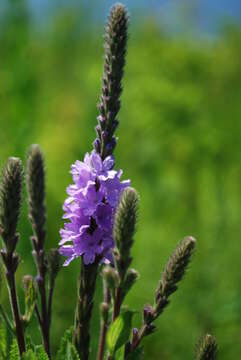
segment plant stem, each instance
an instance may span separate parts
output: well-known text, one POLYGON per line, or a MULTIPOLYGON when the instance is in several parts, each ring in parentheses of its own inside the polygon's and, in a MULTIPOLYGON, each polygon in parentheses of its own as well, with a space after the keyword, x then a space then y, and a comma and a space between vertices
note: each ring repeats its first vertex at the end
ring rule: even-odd
MULTIPOLYGON (((105 347, 106 336, 108 328, 108 314, 103 320, 102 318, 101 326, 101 330, 99 344, 98 360, 103 360, 104 353, 105 347)), ((110 291, 107 286, 105 281, 103 281, 104 291, 104 302, 108 305, 110 305, 111 300, 111 296, 110 291)))
POLYGON ((21 320, 18 303, 16 291, 15 276, 13 273, 6 271, 6 276, 8 284, 8 287, 11 305, 13 315, 15 323, 16 330, 16 334, 20 355, 22 355, 24 351, 25 353, 25 345, 24 334, 22 325, 21 320))
POLYGON ((85 265, 82 259, 81 264, 80 276, 79 281, 77 303, 75 316, 74 339, 75 345, 79 354, 80 360, 88 360, 89 355, 90 333, 90 323, 92 312, 96 281, 98 270, 99 259, 97 259, 93 264, 85 265))
POLYGON ((114 301, 113 318, 112 320, 114 321, 119 315, 120 314, 121 302, 120 300, 121 296, 121 289, 119 286, 116 290, 116 293, 114 301))
POLYGON ((145 335, 147 327, 146 323, 145 325, 144 323, 138 332, 138 335, 135 341, 135 343, 134 341, 131 345, 131 351, 137 348, 139 345, 141 341, 145 335))
POLYGON ((38 278, 38 284, 41 302, 41 321, 40 325, 42 336, 42 338, 45 350, 49 357, 50 359, 51 357, 50 349, 49 332, 50 323, 49 320, 46 294, 45 275, 46 271, 44 266, 38 266, 39 275, 38 278))
POLYGON ((50 286, 48 300, 48 315, 49 323, 51 323, 51 315, 52 303, 53 295, 54 287, 54 283, 50 284, 50 286))

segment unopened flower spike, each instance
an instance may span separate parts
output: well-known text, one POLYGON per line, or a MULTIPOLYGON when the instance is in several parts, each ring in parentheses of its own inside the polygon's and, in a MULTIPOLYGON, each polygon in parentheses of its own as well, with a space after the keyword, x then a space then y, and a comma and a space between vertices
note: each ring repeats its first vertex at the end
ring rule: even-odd
POLYGON ((2 175, 0 191, 0 233, 7 251, 11 253, 15 250, 18 241, 17 226, 20 211, 21 203, 21 198, 22 176, 23 174, 22 163, 20 159, 13 157, 9 158, 7 163, 3 170, 2 175))
POLYGON ((9 158, 7 163, 3 170, 0 189, 0 234, 3 240, 4 245, 4 249, 1 249, 1 255, 5 268, 5 273, 7 282, 15 329, 20 355, 25 351, 25 343, 23 325, 21 319, 20 309, 19 309, 17 292, 16 290, 15 275, 19 262, 19 256, 15 251, 19 236, 17 232, 17 226, 21 205, 22 178, 23 172, 21 160, 14 157, 9 158))
POLYGON ((103 160, 107 156, 112 154, 115 148, 117 140, 114 134, 119 122, 117 118, 117 115, 120 109, 120 97, 122 90, 122 80, 124 71, 125 59, 127 44, 127 31, 129 19, 126 8, 121 4, 117 4, 112 7, 106 27, 104 49, 105 47, 104 70, 102 80, 102 90, 98 107, 99 109, 98 124, 96 128, 97 137, 93 145, 96 152, 100 154, 103 160))
POLYGON ((46 219, 45 192, 45 177, 44 160, 43 155, 40 148, 38 144, 34 144, 30 146, 27 158, 27 166, 26 181, 28 193, 29 217, 33 228, 34 234, 33 238, 32 238, 34 249, 38 251, 43 249, 46 233, 45 227, 46 219))
POLYGON ((122 279, 123 279, 132 260, 130 253, 133 242, 133 238, 136 228, 137 215, 138 207, 139 197, 135 189, 129 187, 125 189, 121 197, 117 210, 115 218, 114 229, 114 234, 115 244, 118 251, 116 255, 116 261, 118 270, 122 279))

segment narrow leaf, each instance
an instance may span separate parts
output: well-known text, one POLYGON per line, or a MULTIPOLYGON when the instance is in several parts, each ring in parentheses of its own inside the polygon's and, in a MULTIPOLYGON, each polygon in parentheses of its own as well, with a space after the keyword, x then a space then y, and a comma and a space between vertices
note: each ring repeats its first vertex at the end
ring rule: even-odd
POLYGON ((107 345, 111 356, 113 356, 117 350, 127 342, 130 336, 131 329, 132 317, 134 313, 130 311, 124 311, 110 326, 107 335, 107 345))

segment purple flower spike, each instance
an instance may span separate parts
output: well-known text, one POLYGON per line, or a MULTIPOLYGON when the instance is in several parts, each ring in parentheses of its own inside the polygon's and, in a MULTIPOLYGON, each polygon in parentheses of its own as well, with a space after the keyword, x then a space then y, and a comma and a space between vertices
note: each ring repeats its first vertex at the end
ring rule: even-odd
POLYGON ((61 241, 59 242, 60 248, 60 254, 68 258, 63 265, 67 266, 71 261, 77 257, 82 256, 86 265, 94 262, 97 255, 106 263, 111 262, 112 258, 111 251, 114 247, 113 230, 113 218, 123 189, 130 185, 130 181, 119 181, 123 171, 117 171, 113 170, 114 164, 114 158, 109 156, 103 160, 97 152, 93 150, 91 154, 86 154, 83 162, 77 161, 72 165, 71 170, 74 183, 67 188, 68 197, 65 201, 63 206, 64 214, 63 218, 68 221, 64 225, 64 229, 60 229, 61 241))

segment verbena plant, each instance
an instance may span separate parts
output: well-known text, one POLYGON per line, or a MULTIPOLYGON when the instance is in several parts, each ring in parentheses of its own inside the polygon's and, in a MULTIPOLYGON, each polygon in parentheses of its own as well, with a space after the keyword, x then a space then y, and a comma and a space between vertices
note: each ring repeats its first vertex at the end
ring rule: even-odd
MULTIPOLYGON (((113 154, 116 144, 115 132, 119 123, 117 117, 119 110, 127 42, 128 15, 124 6, 117 4, 111 10, 106 28, 104 69, 99 107, 98 125, 96 127, 96 138, 93 144, 93 151, 85 156, 84 162, 76 161, 72 166, 73 184, 67 188, 68 196, 63 206, 64 214, 64 228, 60 230, 61 239, 59 249, 52 249, 46 254, 45 247, 46 230, 45 185, 44 158, 38 145, 31 145, 27 156, 26 183, 28 196, 29 216, 33 232, 31 239, 33 249, 32 253, 37 269, 37 276, 24 275, 23 284, 25 296, 25 313, 21 315, 15 281, 15 274, 18 267, 20 258, 16 251, 19 236, 17 226, 21 204, 23 176, 23 167, 20 159, 11 156, 3 170, 0 191, 0 232, 3 242, 1 253, 12 311, 12 320, 8 315, 0 303, 1 326, 0 333, 0 359, 27 359, 88 360, 90 349, 90 324, 97 278, 101 272, 103 280, 104 299, 100 305, 101 327, 97 359, 118 360, 128 359, 133 360, 142 359, 144 353, 142 340, 156 330, 155 322, 169 303, 170 297, 177 289, 178 283, 182 280, 195 248, 196 242, 193 237, 185 237, 178 245, 164 269, 155 293, 153 304, 144 305, 141 329, 132 328, 132 318, 135 313, 123 306, 126 295, 138 279, 138 272, 130 266, 132 262, 131 252, 137 220, 139 197, 129 180, 121 181, 122 171, 115 169, 115 162, 113 154), (50 342, 51 308, 56 277, 62 266, 62 256, 66 257, 64 267, 78 257, 81 263, 74 325, 66 331, 61 341, 56 357, 52 356, 50 342), (34 345, 28 332, 28 326, 33 316, 37 318, 42 338, 42 345, 34 345)), ((197 344, 196 359, 215 359, 217 352, 217 346, 214 336, 206 335, 197 344)))

